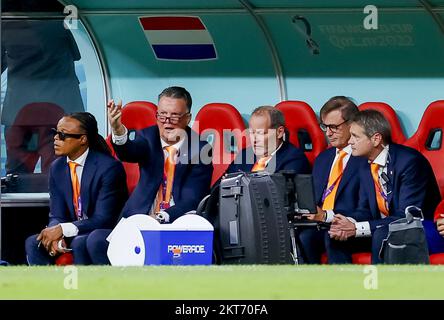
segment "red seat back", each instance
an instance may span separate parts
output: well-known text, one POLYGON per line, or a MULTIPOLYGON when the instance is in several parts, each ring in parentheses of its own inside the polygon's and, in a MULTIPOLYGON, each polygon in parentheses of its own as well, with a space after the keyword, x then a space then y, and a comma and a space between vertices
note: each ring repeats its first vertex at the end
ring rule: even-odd
POLYGON ((21 108, 16 117, 14 121, 14 126, 51 126, 55 127, 60 119, 65 115, 64 109, 56 104, 47 102, 36 102, 28 104, 21 108))
POLYGON ((50 129, 56 127, 58 122, 65 114, 64 110, 59 106, 55 104, 46 102, 38 102, 28 104, 21 108, 16 117, 13 124, 9 129, 5 139, 7 148, 8 156, 19 161, 28 172, 34 172, 39 157, 41 157, 41 169, 42 173, 48 172, 50 165, 55 158, 53 146, 53 135, 50 129), (25 141, 29 140, 29 137, 35 134, 37 137, 37 146, 31 149, 26 146, 25 141))
MULTIPOLYGON (((135 101, 127 104, 122 108, 122 122, 127 128, 129 132, 142 129, 157 124, 156 118, 157 106, 151 102, 141 101, 135 101)), ((139 180, 139 169, 138 164, 132 163, 122 162, 127 176, 127 185, 129 194, 131 194, 139 180)), ((110 135, 107 138, 107 142, 111 149, 114 157, 117 157, 112 147, 110 135)))
POLYGON ((359 105, 359 110, 367 110, 369 109, 378 111, 383 114, 389 123, 391 127, 391 131, 392 137, 393 142, 400 144, 402 144, 407 140, 403 132, 400 121, 394 109, 389 105, 385 103, 381 102, 366 102, 359 105))
POLYGON ((311 165, 313 165, 314 160, 320 152, 326 149, 327 145, 326 139, 324 134, 320 128, 318 120, 314 111, 308 104, 302 101, 284 101, 277 104, 275 107, 284 113, 286 122, 286 126, 290 133, 290 142, 297 147, 303 149, 311 165), (306 141, 308 135, 308 141, 306 141))
POLYGON ((69 252, 59 255, 55 260, 55 265, 59 266, 72 265, 74 262, 73 254, 69 252))
POLYGON ((236 155, 239 151, 247 146, 248 142, 246 135, 246 128, 242 117, 238 110, 232 105, 224 103, 210 103, 202 107, 197 114, 193 125, 193 129, 200 134, 202 139, 206 139, 213 145, 213 157, 212 161, 214 169, 212 179, 212 185, 218 180, 227 169, 229 165, 234 159, 236 155))
POLYGON ((371 264, 371 253, 369 252, 359 252, 361 253, 356 253, 352 254, 352 264, 358 264, 362 265, 371 264))
MULTIPOLYGON (((359 253, 353 253, 352 256, 352 264, 360 264, 362 265, 371 264, 371 253, 369 252, 361 252, 359 253)), ((321 256, 321 264, 328 264, 328 258, 326 252, 324 252, 321 256)))
POLYGON ((430 264, 433 265, 444 265, 444 253, 438 253, 430 255, 430 264))
POLYGON ((444 100, 439 100, 430 104, 425 111, 417 130, 413 136, 406 140, 404 144, 417 150, 423 154, 429 161, 432 167, 440 189, 442 197, 444 194, 444 168, 443 164, 444 154, 444 149, 442 144, 444 127, 444 100))

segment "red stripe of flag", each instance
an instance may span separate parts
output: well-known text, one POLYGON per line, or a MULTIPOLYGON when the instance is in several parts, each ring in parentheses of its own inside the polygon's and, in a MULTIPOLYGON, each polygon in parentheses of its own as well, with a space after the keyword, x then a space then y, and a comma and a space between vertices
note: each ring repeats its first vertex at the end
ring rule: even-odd
POLYGON ((199 18, 195 17, 173 17, 163 16, 161 17, 146 17, 140 18, 140 20, 144 30, 205 30, 205 26, 202 23, 199 18))

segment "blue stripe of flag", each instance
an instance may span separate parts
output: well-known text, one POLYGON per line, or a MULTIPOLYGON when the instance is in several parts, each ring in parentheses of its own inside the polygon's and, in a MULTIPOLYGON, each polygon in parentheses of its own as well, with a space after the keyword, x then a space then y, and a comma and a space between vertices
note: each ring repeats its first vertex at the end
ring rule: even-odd
POLYGON ((160 45, 152 45, 154 51, 158 59, 183 60, 189 60, 212 59, 216 59, 216 52, 214 46, 211 44, 202 44, 182 45, 178 45, 162 44, 160 45))

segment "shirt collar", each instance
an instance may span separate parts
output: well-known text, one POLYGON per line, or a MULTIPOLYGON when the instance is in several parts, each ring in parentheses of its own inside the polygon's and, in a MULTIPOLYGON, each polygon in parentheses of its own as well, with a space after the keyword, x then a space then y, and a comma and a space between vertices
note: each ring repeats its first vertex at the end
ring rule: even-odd
MULTIPOLYGON (((352 150, 351 145, 348 145, 341 150, 347 153, 347 154, 351 154, 352 152, 352 150)), ((339 154, 340 150, 341 149, 336 148, 336 154, 339 154)))
MULTIPOLYGON (((176 144, 171 145, 178 153, 179 151, 182 147, 185 139, 184 138, 180 139, 176 144)), ((162 138, 160 138, 161 142, 162 149, 164 149, 166 147, 171 146, 165 142, 162 138)))
POLYGON ((271 153, 270 158, 272 158, 278 151, 282 146, 283 144, 283 140, 278 147, 277 147, 275 151, 271 153))
POLYGON ((373 162, 373 163, 377 164, 381 167, 385 167, 387 165, 389 152, 389 147, 388 145, 383 148, 383 149, 375 159, 373 162))
POLYGON ((66 157, 66 159, 67 163, 72 162, 74 162, 81 166, 84 166, 87 156, 89 152, 89 148, 87 148, 85 152, 80 156, 78 158, 74 160, 70 160, 69 157, 66 157))

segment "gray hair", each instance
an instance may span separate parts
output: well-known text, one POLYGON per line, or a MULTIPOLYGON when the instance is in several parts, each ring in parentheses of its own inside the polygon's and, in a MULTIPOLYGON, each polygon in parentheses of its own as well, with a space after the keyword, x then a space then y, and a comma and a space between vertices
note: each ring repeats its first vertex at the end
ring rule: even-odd
POLYGON ((368 109, 370 110, 361 111, 354 115, 354 116, 351 120, 363 128, 365 133, 368 138, 372 137, 376 133, 381 134, 384 144, 388 144, 392 142, 391 132, 391 128, 389 123, 382 113, 378 112, 379 111, 368 109))
POLYGON ((189 112, 191 111, 192 101, 191 95, 190 94, 185 88, 176 86, 172 86, 165 89, 160 93, 158 97, 158 101, 163 97, 167 97, 177 99, 183 99, 186 103, 188 111, 189 112))

